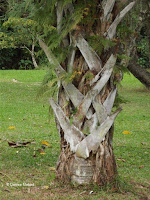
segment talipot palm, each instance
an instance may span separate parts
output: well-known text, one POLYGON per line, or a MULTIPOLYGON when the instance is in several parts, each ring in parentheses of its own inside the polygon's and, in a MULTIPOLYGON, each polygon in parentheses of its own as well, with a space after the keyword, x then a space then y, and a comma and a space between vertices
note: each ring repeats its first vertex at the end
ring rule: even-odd
POLYGON ((69 1, 69 4, 64 1, 55 1, 53 4, 53 12, 55 16, 53 20, 56 27, 58 36, 62 39, 59 44, 61 49, 68 50, 66 58, 60 63, 44 40, 39 37, 39 44, 44 51, 50 63, 56 66, 55 72, 59 80, 57 101, 51 98, 49 101, 55 115, 57 127, 60 137, 61 152, 57 163, 56 174, 57 178, 64 182, 71 182, 79 184, 86 184, 95 183, 99 185, 105 185, 114 181, 117 174, 117 169, 112 145, 113 135, 113 125, 115 119, 121 110, 120 108, 113 112, 112 111, 117 91, 117 86, 115 83, 116 75, 113 70, 116 64, 119 43, 116 37, 116 30, 118 25, 127 13, 131 10, 135 3, 134 1, 125 6, 121 11, 118 11, 116 0, 105 0, 101 1, 95 0, 93 2, 87 1, 75 1, 69 1), (70 73, 69 82, 64 78, 70 73), (66 26, 69 26, 68 33, 64 31, 66 26), (74 17, 79 14, 80 18, 74 17))

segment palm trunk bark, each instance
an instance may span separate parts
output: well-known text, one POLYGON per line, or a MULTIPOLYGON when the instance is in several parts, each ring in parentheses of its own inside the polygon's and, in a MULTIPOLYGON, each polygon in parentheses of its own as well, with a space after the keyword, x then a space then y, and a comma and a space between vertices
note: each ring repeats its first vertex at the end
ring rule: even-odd
MULTIPOLYGON (((117 174, 117 169, 112 145, 113 131, 113 125, 115 119, 121 110, 121 107, 111 114, 117 90, 114 79, 113 69, 115 65, 117 57, 116 56, 115 48, 110 48, 108 52, 104 48, 101 56, 97 54, 95 50, 89 45, 87 39, 85 39, 81 31, 74 29, 69 35, 70 39, 66 38, 61 42, 65 49, 68 44, 76 48, 71 51, 67 60, 62 65, 59 63, 43 41, 39 39, 39 44, 44 51, 50 63, 56 65, 55 71, 58 78, 68 75, 66 69, 73 74, 70 79, 70 83, 67 83, 61 78, 58 96, 58 101, 56 102, 52 99, 50 99, 50 104, 55 114, 57 127, 60 137, 61 150, 57 165, 56 174, 57 179, 63 182, 71 182, 79 184, 84 184, 95 183, 99 185, 105 185, 109 182, 113 182, 117 174)), ((103 0, 101 7, 98 12, 97 20, 97 27, 92 27, 90 32, 87 27, 83 27, 88 34, 93 34, 96 28, 96 35, 105 39, 110 40, 114 38, 116 33, 116 28, 125 15, 133 6, 135 2, 132 2, 128 5, 116 16, 112 17, 111 14, 113 11, 115 0, 103 0)), ((61 31, 61 24, 64 14, 68 12, 73 12, 73 5, 69 4, 65 9, 65 12, 60 9, 60 2, 57 2, 57 8, 62 11, 57 13, 57 29, 59 34, 61 31)), ((99 4, 96 0, 98 9, 99 4)))

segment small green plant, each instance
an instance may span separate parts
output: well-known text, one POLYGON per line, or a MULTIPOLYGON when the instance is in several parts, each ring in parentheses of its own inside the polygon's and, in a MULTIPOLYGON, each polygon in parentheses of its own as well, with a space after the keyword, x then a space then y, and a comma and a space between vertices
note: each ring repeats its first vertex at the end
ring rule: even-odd
POLYGON ((29 60, 25 60, 21 59, 19 63, 19 69, 22 70, 28 70, 32 69, 32 62, 29 60))

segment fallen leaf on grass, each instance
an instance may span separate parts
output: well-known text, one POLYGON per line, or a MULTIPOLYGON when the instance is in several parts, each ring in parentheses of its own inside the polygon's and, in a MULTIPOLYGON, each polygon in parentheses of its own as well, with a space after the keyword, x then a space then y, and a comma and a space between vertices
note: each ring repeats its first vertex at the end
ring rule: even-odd
POLYGON ((48 168, 51 170, 49 171, 53 171, 57 170, 53 167, 48 168))
POLYGON ((116 159, 119 161, 125 162, 125 159, 119 158, 116 159))
POLYGON ((43 155, 47 154, 44 152, 39 153, 42 155, 43 155))
POLYGON ((4 189, 4 191, 8 192, 12 192, 10 190, 6 189, 4 189))
POLYGON ((126 134, 131 134, 131 132, 129 131, 124 131, 121 133, 126 134))
POLYGON ((12 127, 8 127, 8 129, 16 129, 16 127, 10 126, 12 127))
POLYGON ((119 189, 116 187, 114 187, 110 190, 114 193, 118 192, 119 189))
POLYGON ((43 145, 50 146, 50 144, 46 141, 42 141, 41 144, 43 145))
POLYGON ((8 141, 8 145, 11 147, 15 148, 20 147, 27 147, 27 144, 31 144, 31 141, 24 142, 16 141, 18 142, 12 141, 8 141))
POLYGON ((140 169, 144 168, 144 165, 143 165, 138 168, 140 169))
POLYGON ((147 145, 147 143, 145 142, 141 142, 142 145, 147 145))
POLYGON ((46 153, 42 150, 44 149, 40 149, 36 150, 42 155, 45 155, 46 153))
POLYGON ((85 191, 82 192, 78 195, 82 195, 87 192, 85 191))

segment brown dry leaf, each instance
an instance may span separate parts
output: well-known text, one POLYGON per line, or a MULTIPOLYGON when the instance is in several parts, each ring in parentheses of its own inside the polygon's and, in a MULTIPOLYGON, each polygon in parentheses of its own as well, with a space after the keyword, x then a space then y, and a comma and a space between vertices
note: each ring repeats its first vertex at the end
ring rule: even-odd
POLYGON ((8 145, 11 147, 15 148, 20 147, 27 147, 27 144, 31 144, 31 142, 30 141, 24 142, 16 141, 18 142, 12 141, 8 141, 8 145))
POLYGON ((41 155, 45 155, 46 154, 43 149, 39 149, 37 150, 40 154, 41 155))
POLYGON ((143 145, 147 145, 147 143, 145 142, 140 143, 143 145))
POLYGON ((144 168, 144 165, 142 165, 138 168, 140 169, 144 168))
POLYGON ((119 161, 125 162, 125 159, 119 158, 116 159, 119 161))

